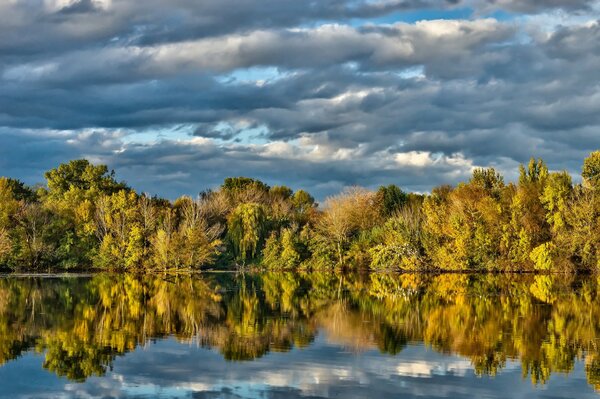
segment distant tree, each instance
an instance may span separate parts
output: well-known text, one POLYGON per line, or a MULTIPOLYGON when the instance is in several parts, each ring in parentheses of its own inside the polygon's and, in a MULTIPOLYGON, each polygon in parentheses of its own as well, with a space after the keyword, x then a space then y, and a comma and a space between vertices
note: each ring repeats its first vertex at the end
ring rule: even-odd
POLYGON ((18 268, 25 264, 31 269, 36 269, 42 266, 49 261, 54 260, 55 250, 56 244, 50 235, 50 226, 52 226, 52 221, 53 215, 39 203, 27 203, 21 202, 20 208, 15 216, 16 224, 15 230, 18 268))
POLYGON ((274 199, 283 200, 287 200, 291 198, 293 194, 293 190, 290 188, 286 186, 272 186, 269 191, 269 195, 274 199))
POLYGON ((519 185, 524 185, 528 183, 539 183, 543 184, 544 181, 548 175, 548 169, 545 163, 541 158, 537 160, 535 158, 531 158, 526 169, 523 164, 519 166, 519 170, 520 174, 519 179, 519 185))
POLYGON ((504 180, 502 176, 493 168, 476 168, 473 173, 470 184, 480 187, 489 192, 494 194, 495 196, 499 196, 500 192, 504 186, 504 180))
POLYGON ((590 154, 584 161, 582 172, 582 176, 586 187, 595 189, 600 187, 600 151, 595 151, 590 154))
POLYGON ((304 190, 299 190, 294 193, 292 199, 292 203, 297 210, 301 212, 304 212, 311 209, 315 206, 315 200, 309 193, 304 190))
POLYGON ((95 193, 111 194, 127 188, 125 184, 116 181, 114 171, 109 171, 106 165, 94 165, 84 158, 77 160, 73 160, 68 163, 59 165, 57 168, 47 171, 45 174, 49 191, 51 195, 58 196, 62 195, 68 191, 74 189, 85 191, 91 191, 95 193))
POLYGON ((259 180, 251 178, 245 177, 230 177, 225 179, 221 187, 223 190, 230 191, 242 191, 250 188, 254 188, 258 189, 262 191, 269 191, 269 186, 259 180))
POLYGON ((234 208, 241 203, 259 203, 263 204, 268 202, 269 186, 259 180, 246 177, 231 177, 224 180, 221 190, 227 197, 232 208, 234 208))
POLYGON ((11 183, 10 179, 2 177, 0 180, 0 228, 11 229, 14 216, 17 212, 20 206, 18 201, 15 196, 11 183))
POLYGON ((399 210, 403 206, 407 203, 408 199, 407 195, 397 186, 392 184, 391 185, 379 187, 377 194, 377 198, 384 216, 390 216, 399 210))
POLYGON ((36 200, 37 196, 34 190, 33 190, 20 180, 11 178, 6 178, 8 186, 12 192, 15 199, 19 201, 32 202, 36 200))

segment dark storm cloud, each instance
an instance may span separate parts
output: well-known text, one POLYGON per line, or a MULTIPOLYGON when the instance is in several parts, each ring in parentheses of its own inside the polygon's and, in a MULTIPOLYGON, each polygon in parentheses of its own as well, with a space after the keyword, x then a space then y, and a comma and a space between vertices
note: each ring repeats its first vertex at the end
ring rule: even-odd
POLYGON ((268 0, 212 1, 46 0, 12 0, 0 3, 0 174, 21 177, 31 184, 42 180, 42 172, 68 159, 83 157, 106 163, 138 189, 172 197, 216 186, 229 175, 253 175, 273 184, 286 184, 309 189, 321 198, 348 185, 400 184, 410 190, 427 191, 434 185, 466 179, 474 166, 495 166, 512 178, 517 165, 532 155, 546 157, 551 167, 577 173, 585 154, 600 147, 600 87, 597 80, 600 67, 600 14, 598 1, 517 1, 505 0, 433 1, 308 1, 268 0), (463 20, 425 20, 416 23, 394 22, 401 11, 434 8, 449 10, 472 7, 472 18, 463 20), (499 10, 514 14, 511 20, 501 21, 488 17, 499 10))

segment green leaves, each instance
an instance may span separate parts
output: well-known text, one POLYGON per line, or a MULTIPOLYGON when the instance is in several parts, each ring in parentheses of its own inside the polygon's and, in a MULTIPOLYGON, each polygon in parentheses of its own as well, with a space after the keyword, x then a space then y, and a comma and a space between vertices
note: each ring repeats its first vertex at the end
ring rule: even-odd
POLYGON ((235 257, 243 262, 255 258, 258 254, 258 250, 261 249, 267 234, 267 219, 265 210, 262 205, 255 203, 245 203, 239 205, 228 218, 228 238, 232 245, 233 252, 235 257))
POLYGON ((600 151, 595 151, 590 154, 584 161, 582 172, 582 176, 584 180, 585 185, 590 188, 596 189, 600 188, 600 151))

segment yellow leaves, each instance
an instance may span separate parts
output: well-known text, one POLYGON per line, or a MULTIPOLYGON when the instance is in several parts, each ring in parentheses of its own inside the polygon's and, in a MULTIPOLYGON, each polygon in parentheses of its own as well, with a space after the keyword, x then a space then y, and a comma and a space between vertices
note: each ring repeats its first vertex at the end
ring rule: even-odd
POLYGON ((144 238, 142 229, 139 225, 135 224, 131 229, 128 235, 129 237, 127 245, 125 252, 125 258, 124 262, 126 268, 136 268, 141 266, 144 259, 144 238))
POLYGON ((538 246, 531 251, 530 258, 534 262, 534 266, 536 270, 545 271, 550 271, 555 269, 556 246, 552 243, 545 243, 538 246))
POLYGON ((555 277, 547 275, 538 275, 533 282, 530 287, 530 292, 538 299, 543 302, 552 303, 556 301, 557 299, 555 287, 555 277))

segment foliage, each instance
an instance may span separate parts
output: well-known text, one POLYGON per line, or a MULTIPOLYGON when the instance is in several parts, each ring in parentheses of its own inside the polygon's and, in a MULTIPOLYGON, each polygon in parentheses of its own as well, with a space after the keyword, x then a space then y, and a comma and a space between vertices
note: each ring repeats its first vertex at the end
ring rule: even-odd
POLYGON ((261 266, 270 269, 362 269, 457 271, 507 271, 598 272, 600 267, 600 196, 597 191, 600 172, 600 152, 594 152, 584 162, 582 172, 583 184, 575 184, 568 172, 550 172, 543 160, 532 158, 527 165, 520 165, 518 182, 508 184, 494 168, 475 168, 470 179, 453 187, 445 185, 434 188, 430 194, 405 193, 396 185, 381 186, 375 191, 353 186, 327 199, 321 208, 308 192, 281 185, 271 187, 262 181, 247 177, 226 178, 220 188, 201 192, 197 199, 184 196, 171 201, 136 192, 115 178, 115 174, 104 165, 95 165, 86 160, 74 160, 46 172, 46 186, 35 190, 16 179, 0 178, 0 267, 16 270, 35 269, 106 269, 129 270, 154 269, 194 269, 211 266, 230 267, 236 263, 261 266))
POLYGON ((228 222, 228 237, 232 245, 233 253, 235 257, 243 262, 255 258, 262 247, 267 234, 266 215, 264 207, 256 203, 246 203, 238 206, 229 217, 228 222))
POLYGON ((584 160, 582 171, 582 176, 587 187, 595 189, 600 188, 600 151, 595 151, 590 154, 589 157, 584 160))
POLYGON ((380 186, 377 192, 377 199, 380 203, 381 210, 384 216, 390 216, 399 210, 408 200, 407 196, 398 186, 394 185, 380 186))

